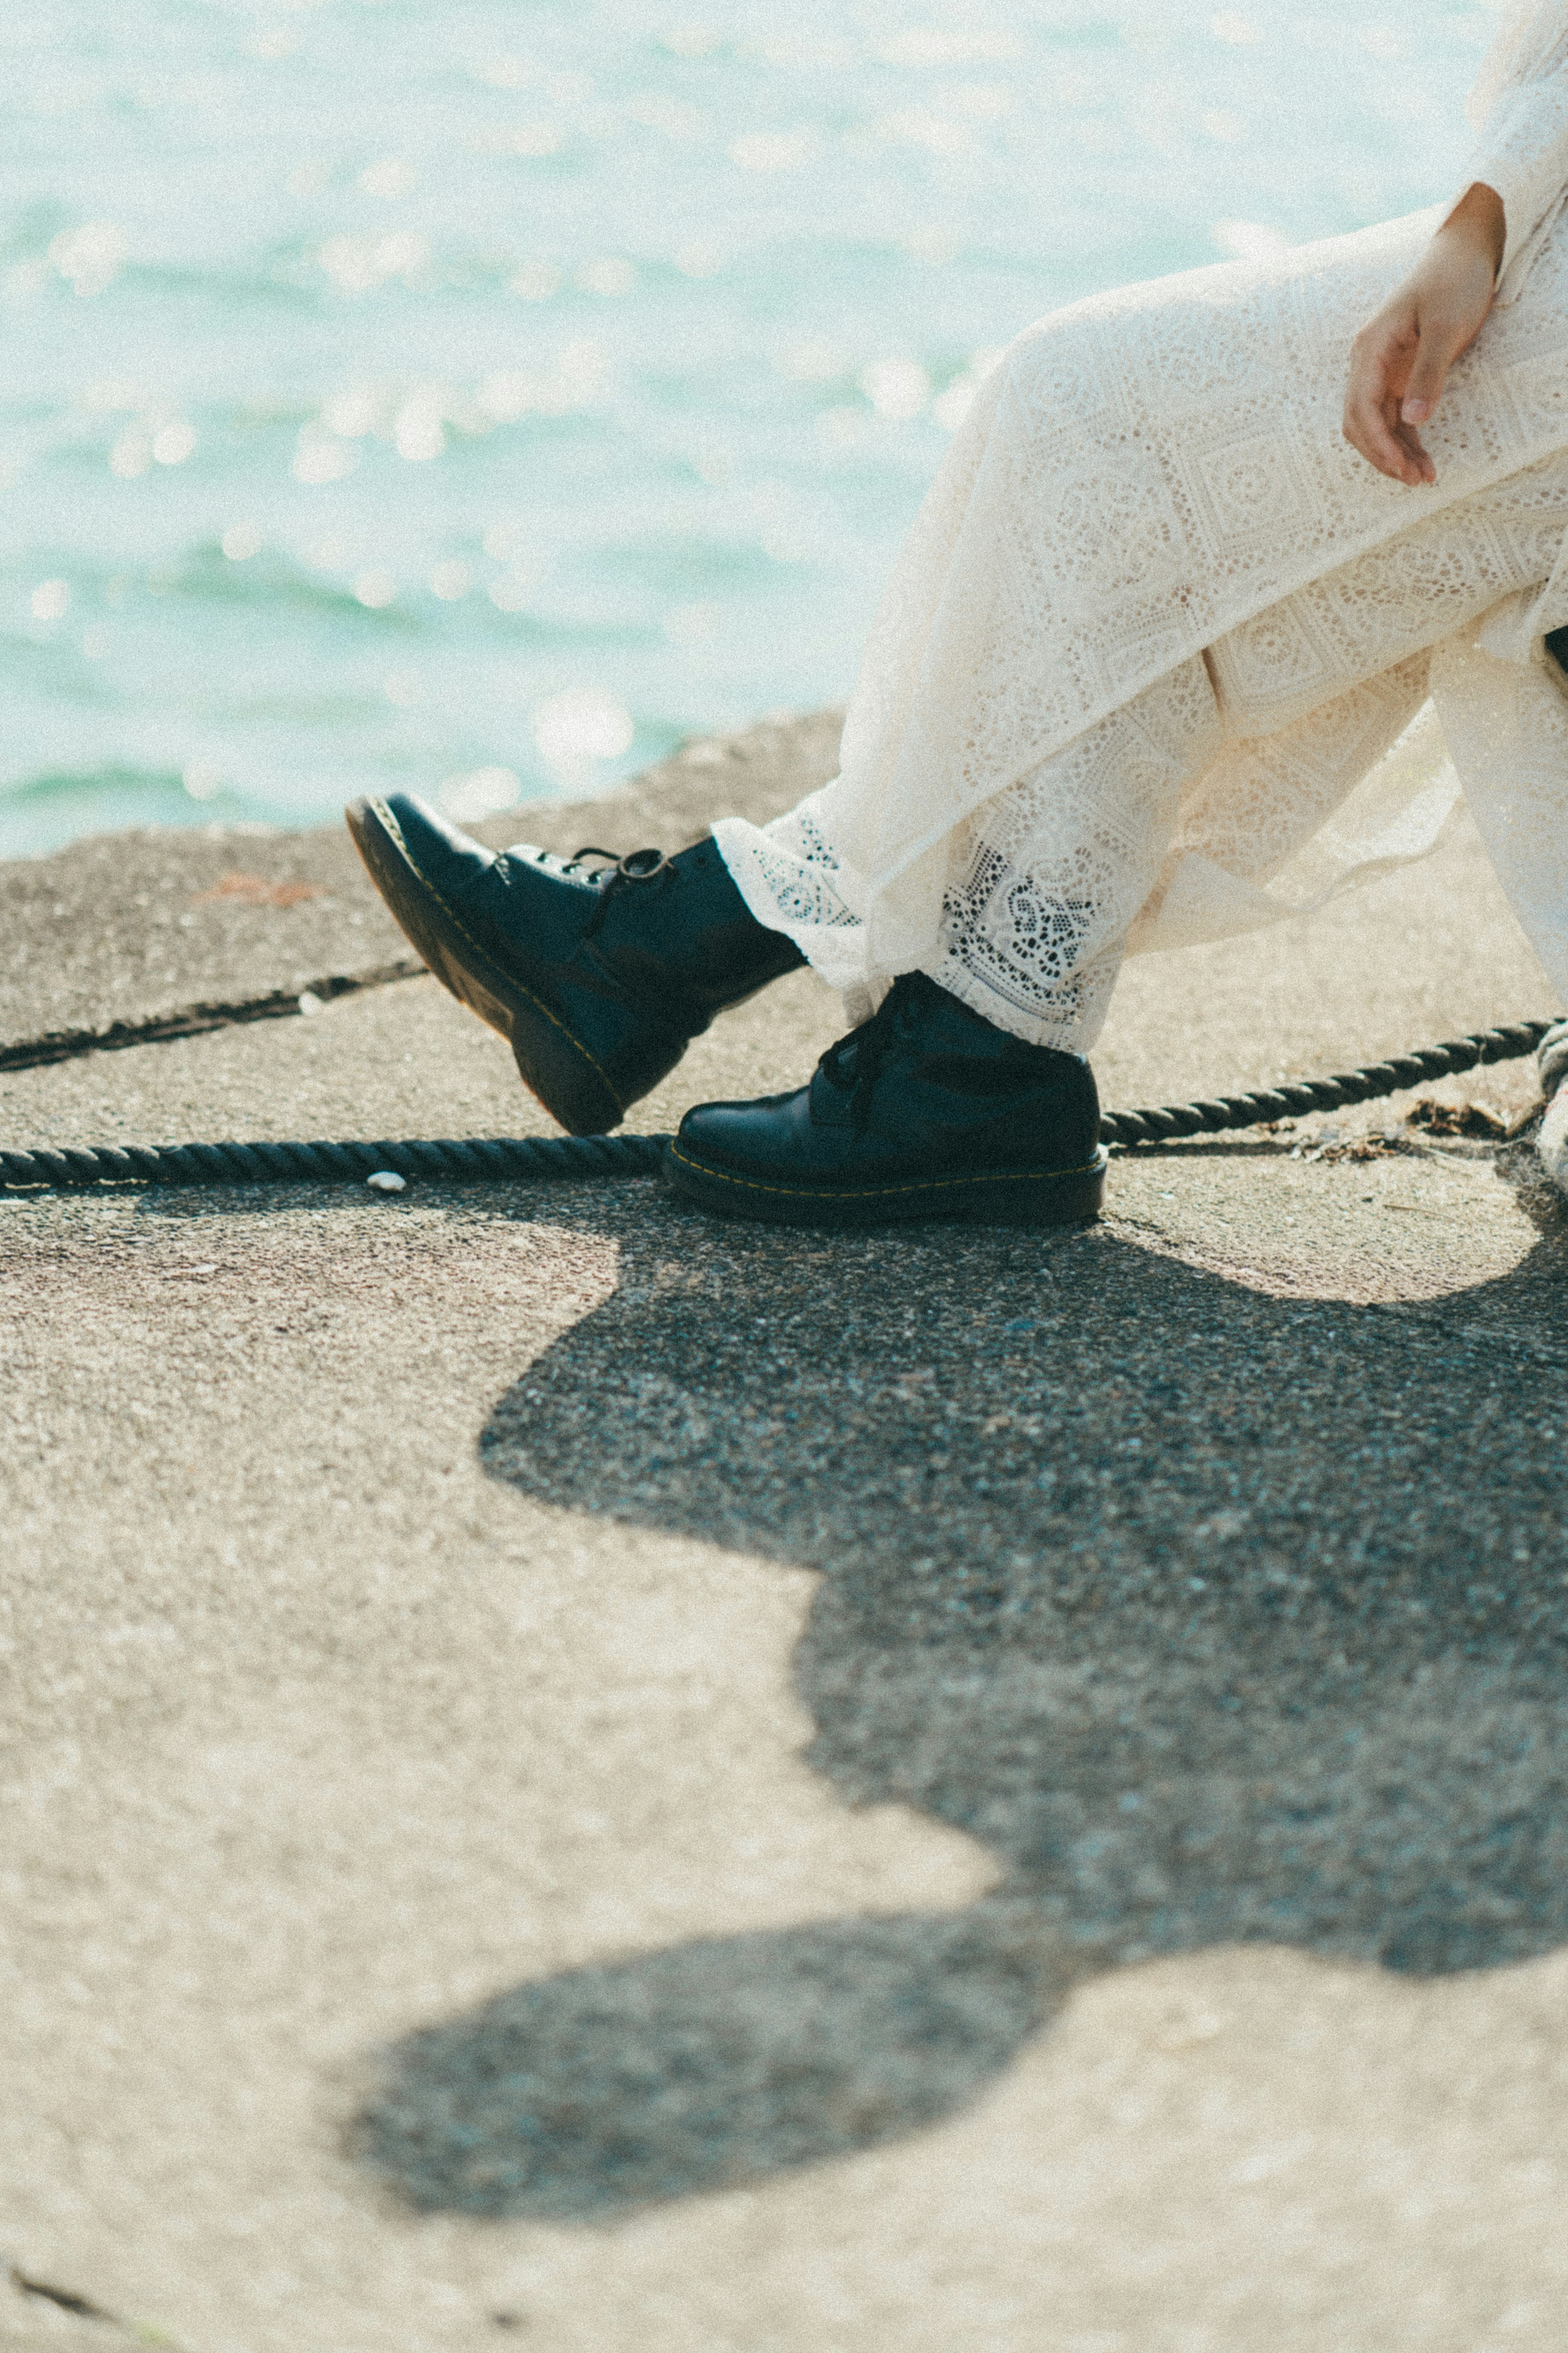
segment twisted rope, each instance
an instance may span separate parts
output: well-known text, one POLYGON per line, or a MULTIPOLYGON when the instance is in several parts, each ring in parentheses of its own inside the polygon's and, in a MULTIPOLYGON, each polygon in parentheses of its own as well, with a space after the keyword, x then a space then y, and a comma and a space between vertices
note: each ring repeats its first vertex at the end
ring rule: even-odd
MULTIPOLYGON (((636 1134, 552 1138, 195 1143, 164 1146, 37 1147, 30 1151, 0 1151, 0 1187, 81 1187, 105 1181, 133 1179, 162 1186, 362 1180, 385 1169, 407 1177, 468 1180, 626 1178, 657 1173, 668 1136, 636 1134)), ((1543 1020, 1503 1026, 1341 1074, 1221 1099, 1106 1113, 1101 1121, 1101 1141, 1124 1147, 1241 1128, 1373 1100, 1431 1080, 1531 1053, 1553 1023, 1543 1020)))
POLYGON ((1533 1051, 1553 1023, 1543 1020, 1506 1025, 1328 1078, 1287 1082, 1273 1089, 1183 1105, 1106 1113, 1101 1122, 1101 1141, 1124 1146, 1235 1129, 1376 1099, 1420 1083, 1489 1063, 1521 1058, 1533 1051))
POLYGON ((0 1151, 0 1187, 90 1185, 107 1179, 136 1179, 163 1186, 362 1180, 385 1169, 407 1177, 499 1180, 512 1178, 616 1178, 653 1174, 668 1140, 663 1134, 558 1138, 200 1143, 159 1146, 37 1147, 30 1151, 0 1151))

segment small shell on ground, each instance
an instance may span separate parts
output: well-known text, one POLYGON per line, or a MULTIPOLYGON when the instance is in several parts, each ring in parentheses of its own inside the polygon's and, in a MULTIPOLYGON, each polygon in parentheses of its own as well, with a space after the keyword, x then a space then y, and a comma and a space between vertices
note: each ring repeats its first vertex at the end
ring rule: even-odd
POLYGON ((405 1189, 405 1178, 394 1171, 383 1169, 373 1173, 365 1179, 369 1187, 383 1193, 399 1193, 405 1189))
POLYGON ((1568 1019, 1556 1021, 1543 1036, 1537 1050, 1537 1066, 1543 1095, 1550 1100, 1568 1075, 1568 1019))
POLYGON ((1537 1140, 1539 1156, 1549 1176, 1561 1190, 1568 1193, 1568 1084, 1559 1088, 1549 1103, 1537 1140))

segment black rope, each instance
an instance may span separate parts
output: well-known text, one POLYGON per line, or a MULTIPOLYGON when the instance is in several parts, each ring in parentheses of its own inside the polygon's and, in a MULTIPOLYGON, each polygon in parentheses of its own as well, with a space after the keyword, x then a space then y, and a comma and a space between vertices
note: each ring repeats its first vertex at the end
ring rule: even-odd
POLYGON ((1294 1082, 1237 1096, 1179 1105, 1106 1113, 1100 1131, 1103 1143, 1129 1145, 1241 1128, 1373 1100, 1432 1080, 1458 1073, 1480 1065, 1521 1058, 1533 1052, 1553 1022, 1543 1020, 1502 1026, 1331 1077, 1294 1082))
POLYGON ((478 1180, 626 1177, 655 1173, 668 1138, 662 1134, 557 1138, 199 1143, 163 1146, 36 1147, 30 1151, 0 1151, 0 1187, 79 1186, 129 1179, 165 1186, 363 1180, 384 1170, 409 1178, 478 1180))
MULTIPOLYGON (((360 1181, 379 1171, 435 1180, 614 1179, 655 1174, 669 1137, 634 1134, 558 1138, 193 1143, 174 1145, 61 1146, 0 1152, 0 1187, 76 1187, 131 1179, 163 1186, 360 1181)), ((1101 1122, 1101 1141, 1126 1147, 1237 1129, 1376 1099, 1417 1084, 1533 1052, 1552 1023, 1543 1020, 1502 1026, 1336 1076, 1294 1082, 1241 1095, 1177 1105, 1105 1113, 1101 1122)))

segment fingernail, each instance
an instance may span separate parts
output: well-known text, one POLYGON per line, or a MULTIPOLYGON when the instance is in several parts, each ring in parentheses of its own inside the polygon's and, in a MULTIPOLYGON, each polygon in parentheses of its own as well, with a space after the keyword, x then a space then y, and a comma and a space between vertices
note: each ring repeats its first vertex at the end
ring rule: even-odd
POLYGON ((1426 400, 1410 399, 1403 403, 1401 412, 1402 421, 1414 424, 1425 422, 1431 414, 1432 404, 1426 400))

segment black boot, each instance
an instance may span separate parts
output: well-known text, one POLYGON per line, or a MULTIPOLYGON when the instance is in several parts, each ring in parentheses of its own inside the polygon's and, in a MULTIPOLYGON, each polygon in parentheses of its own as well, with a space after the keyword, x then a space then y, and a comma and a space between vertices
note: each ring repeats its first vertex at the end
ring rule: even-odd
POLYGON ((899 978, 875 1016, 825 1053, 809 1085, 792 1094, 701 1105, 688 1113, 666 1155, 665 1180, 679 1197, 710 1209, 799 1225, 859 1225, 954 1216, 1005 1224, 1048 1225, 1090 1220, 1101 1204, 1107 1155, 1100 1146, 1098 1091, 1089 1065, 1075 1055, 1024 1043, 984 1019, 929 978, 916 973, 899 978))
POLYGON ((458 830, 413 796, 353 803, 346 820, 374 881, 414 947, 440 982, 510 1042, 523 1082, 569 1133, 598 1134, 618 1125, 630 1105, 658 1084, 713 1016, 805 961, 792 942, 753 919, 710 838, 671 858, 646 849, 618 860, 609 851, 583 850, 569 861, 523 844, 498 855, 458 830))

